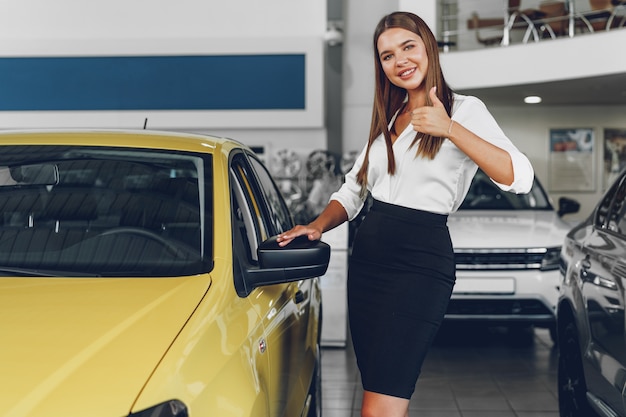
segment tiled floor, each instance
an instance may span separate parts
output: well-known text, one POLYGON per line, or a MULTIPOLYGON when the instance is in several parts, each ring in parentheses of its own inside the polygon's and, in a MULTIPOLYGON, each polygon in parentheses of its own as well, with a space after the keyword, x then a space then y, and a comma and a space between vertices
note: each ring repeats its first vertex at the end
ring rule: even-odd
MULTIPOLYGON (((428 355, 410 405, 409 417, 558 417, 558 406, 556 388, 556 352, 547 330, 539 329, 532 331, 512 333, 503 328, 479 326, 444 326, 428 355)), ((359 417, 362 390, 352 349, 349 342, 346 348, 323 348, 322 354, 323 370, 323 417, 359 417)))

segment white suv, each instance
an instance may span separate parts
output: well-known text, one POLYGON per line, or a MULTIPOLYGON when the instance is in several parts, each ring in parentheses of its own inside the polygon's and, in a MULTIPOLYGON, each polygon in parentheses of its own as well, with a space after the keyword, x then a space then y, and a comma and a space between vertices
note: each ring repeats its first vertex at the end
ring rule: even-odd
POLYGON ((559 257, 564 238, 571 226, 561 218, 564 214, 578 212, 579 204, 573 200, 562 198, 559 202, 559 212, 555 211, 547 195, 536 179, 529 194, 518 195, 501 191, 480 169, 474 178, 468 194, 459 210, 449 217, 448 223, 455 251, 457 278, 446 316, 446 320, 473 320, 508 325, 548 327, 554 340, 555 308, 559 293, 559 257))

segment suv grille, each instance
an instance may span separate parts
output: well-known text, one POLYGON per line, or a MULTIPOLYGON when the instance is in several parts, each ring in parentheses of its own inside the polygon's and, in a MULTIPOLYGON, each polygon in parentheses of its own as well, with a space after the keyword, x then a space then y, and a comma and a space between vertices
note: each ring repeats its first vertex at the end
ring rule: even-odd
POLYGON ((547 248, 533 248, 529 249, 455 249, 455 260, 457 270, 517 270, 540 269, 542 265, 542 261, 547 252, 547 248))
POLYGON ((553 318, 554 314, 544 304, 537 300, 529 299, 501 300, 473 300, 451 299, 447 309, 446 315, 448 318, 480 316, 492 316, 490 317, 505 316, 516 317, 527 316, 553 318))

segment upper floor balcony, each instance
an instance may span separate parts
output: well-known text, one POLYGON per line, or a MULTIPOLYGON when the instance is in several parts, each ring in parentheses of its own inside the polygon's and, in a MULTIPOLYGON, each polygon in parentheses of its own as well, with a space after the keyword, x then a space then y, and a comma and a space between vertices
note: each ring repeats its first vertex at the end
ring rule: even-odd
POLYGON ((437 31, 446 78, 453 88, 459 91, 490 97, 499 104, 513 104, 518 102, 518 95, 533 94, 533 89, 540 89, 544 92, 554 87, 556 95, 548 95, 551 104, 560 105, 626 104, 626 55, 621 52, 626 42, 626 0, 567 0, 563 1, 513 0, 439 0, 439 20, 437 31))

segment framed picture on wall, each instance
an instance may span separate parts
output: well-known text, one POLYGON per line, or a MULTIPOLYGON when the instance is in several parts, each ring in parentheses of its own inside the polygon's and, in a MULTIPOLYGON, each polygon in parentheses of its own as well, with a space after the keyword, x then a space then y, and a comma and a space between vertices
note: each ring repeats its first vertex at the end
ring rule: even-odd
POLYGON ((570 192, 595 190, 595 166, 594 147, 595 137, 593 128, 573 128, 569 129, 550 129, 549 176, 550 191, 563 191, 570 192))
POLYGON ((626 128, 616 129, 618 128, 604 128, 604 152, 603 183, 603 189, 606 189, 614 180, 619 173, 626 168, 626 128))

